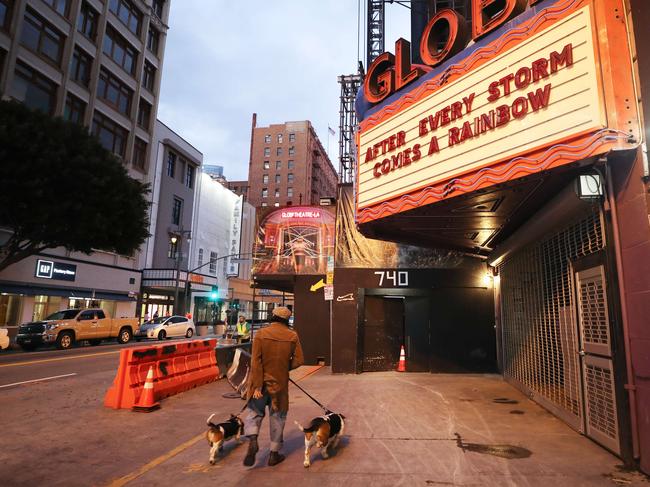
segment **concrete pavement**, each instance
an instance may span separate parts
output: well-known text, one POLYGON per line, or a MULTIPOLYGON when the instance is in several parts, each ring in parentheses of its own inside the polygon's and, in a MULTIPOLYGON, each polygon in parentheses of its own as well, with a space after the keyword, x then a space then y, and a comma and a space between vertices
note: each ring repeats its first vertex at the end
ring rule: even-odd
POLYGON ((314 369, 303 368, 293 372, 305 389, 332 409, 346 415, 346 435, 335 456, 325 461, 313 450, 311 468, 302 467, 303 437, 292 421, 305 422, 322 412, 302 393, 291 386, 291 407, 285 431, 285 462, 273 468, 267 467, 268 445, 268 421, 260 434, 261 449, 256 466, 248 469, 241 464, 247 445, 226 444, 225 455, 213 466, 208 465, 208 445, 203 437, 206 417, 213 412, 224 418, 242 408, 242 401, 222 398, 222 394, 231 390, 224 380, 164 400, 160 411, 145 415, 102 408, 102 400, 115 372, 97 372, 58 382, 32 384, 1 391, 0 483, 4 485, 127 485, 132 486, 201 485, 342 485, 350 486, 387 485, 575 486, 650 485, 641 474, 622 471, 619 459, 574 431, 494 375, 450 375, 375 373, 356 375, 331 375, 326 367, 306 377, 314 369))

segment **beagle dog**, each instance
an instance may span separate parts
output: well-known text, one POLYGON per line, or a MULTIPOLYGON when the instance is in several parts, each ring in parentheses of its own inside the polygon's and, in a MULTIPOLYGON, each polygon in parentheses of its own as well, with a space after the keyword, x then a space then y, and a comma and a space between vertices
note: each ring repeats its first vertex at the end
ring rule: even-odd
POLYGON ((213 466, 216 462, 217 453, 223 451, 223 445, 225 441, 235 438, 237 442, 241 444, 240 437, 243 433, 244 423, 239 417, 231 414, 230 419, 224 423, 215 424, 211 421, 215 414, 212 414, 207 421, 208 429, 206 433, 206 438, 211 447, 210 450, 209 463, 213 466))
POLYGON ((306 468, 310 466, 310 454, 312 446, 316 445, 321 451, 322 457, 325 459, 329 458, 328 449, 334 450, 338 445, 340 438, 344 432, 344 421, 345 417, 341 414, 330 412, 328 414, 312 419, 310 424, 306 427, 301 426, 296 420, 295 424, 305 433, 305 453, 303 466, 306 468))

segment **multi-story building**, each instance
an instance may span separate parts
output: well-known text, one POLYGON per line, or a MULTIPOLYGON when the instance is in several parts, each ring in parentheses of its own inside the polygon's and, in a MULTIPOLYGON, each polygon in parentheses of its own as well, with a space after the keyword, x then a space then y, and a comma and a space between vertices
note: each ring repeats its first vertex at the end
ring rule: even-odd
POLYGON ((247 201, 247 196, 249 185, 248 180, 240 180, 238 181, 226 181, 225 186, 230 190, 239 196, 243 196, 245 201, 247 201))
MULTIPOLYGON (((33 108, 88 126, 105 147, 121 159, 133 177, 143 181, 151 181, 151 171, 148 163, 152 145, 169 12, 169 0, 0 0, 0 94, 3 99, 15 99, 33 108)), ((143 253, 137 252, 130 257, 101 252, 88 255, 53 249, 21 261, 0 273, 0 325, 10 325, 42 318, 48 312, 71 306, 99 304, 111 313, 120 316, 135 315, 135 297, 140 288, 143 253), (74 270, 73 279, 59 280, 40 276, 35 270, 39 259, 74 270)))
POLYGON ((309 121, 288 122, 281 124, 273 124, 267 127, 256 127, 256 115, 253 115, 252 134, 247 201, 256 207, 318 204, 321 197, 335 197, 337 174, 313 127, 309 121))
POLYGON ((187 271, 192 269, 191 256, 191 241, 197 226, 198 215, 196 209, 201 187, 200 180, 200 171, 204 155, 171 129, 157 119, 155 126, 153 147, 150 164, 153 170, 150 215, 150 236, 145 245, 145 259, 143 267, 141 316, 157 312, 161 315, 168 313, 180 313, 185 311, 187 298, 187 271))

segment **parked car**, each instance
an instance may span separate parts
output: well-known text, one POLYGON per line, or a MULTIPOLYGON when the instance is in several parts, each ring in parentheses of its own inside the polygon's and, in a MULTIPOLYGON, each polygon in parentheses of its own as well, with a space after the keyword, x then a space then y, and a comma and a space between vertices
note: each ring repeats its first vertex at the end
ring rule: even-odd
POLYGON ((9 347, 10 341, 10 340, 8 336, 8 330, 5 328, 0 328, 0 350, 6 349, 9 347))
POLYGON ((136 340, 147 338, 155 338, 161 340, 172 337, 183 337, 190 338, 196 333, 195 326, 192 320, 182 316, 176 316, 154 318, 142 324, 136 332, 135 335, 136 340))
POLYGON ((103 339, 116 338, 119 343, 126 343, 130 341, 138 322, 136 318, 113 318, 107 317, 104 311, 98 308, 89 309, 70 309, 59 311, 50 315, 44 320, 20 325, 15 342, 25 350, 31 350, 39 346, 55 343, 58 349, 70 349, 76 341, 87 340, 93 345, 98 345, 103 339))

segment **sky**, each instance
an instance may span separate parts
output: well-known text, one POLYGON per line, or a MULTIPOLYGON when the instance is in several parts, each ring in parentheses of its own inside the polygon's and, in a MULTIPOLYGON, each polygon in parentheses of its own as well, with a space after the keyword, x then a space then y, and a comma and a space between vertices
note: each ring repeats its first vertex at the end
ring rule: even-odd
MULTIPOLYGON (((339 75, 356 73, 358 56, 357 25, 359 0, 171 0, 169 28, 165 49, 158 118, 204 154, 204 164, 224 166, 224 174, 228 180, 247 179, 252 115, 257 112, 257 127, 288 121, 310 120, 336 168, 338 169, 339 75), (335 136, 328 135, 328 126, 337 132, 335 136)), ((399 37, 409 38, 409 10, 397 4, 386 4, 386 50, 394 51, 394 41, 399 37)), ((366 58, 363 42, 360 47, 361 59, 366 58)), ((361 9, 368 2, 361 0, 361 9)), ((363 39, 364 17, 361 29, 363 39)))

